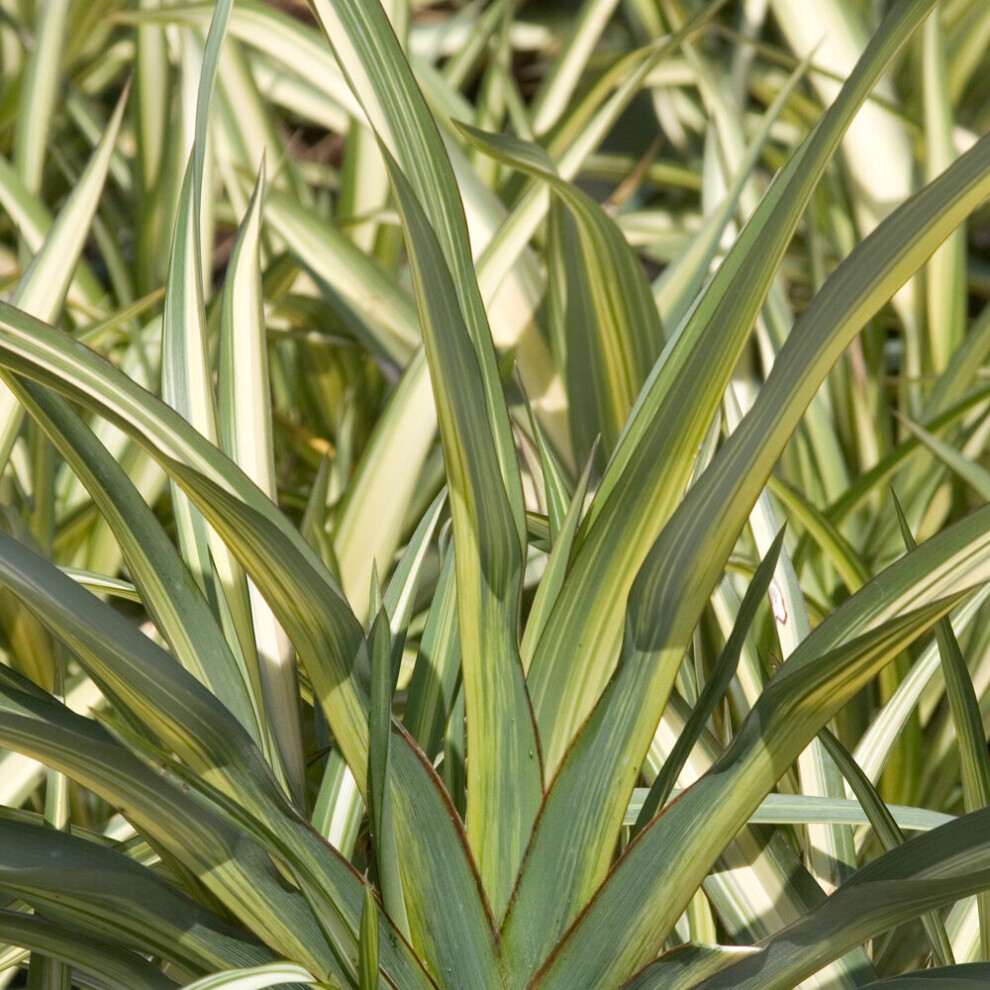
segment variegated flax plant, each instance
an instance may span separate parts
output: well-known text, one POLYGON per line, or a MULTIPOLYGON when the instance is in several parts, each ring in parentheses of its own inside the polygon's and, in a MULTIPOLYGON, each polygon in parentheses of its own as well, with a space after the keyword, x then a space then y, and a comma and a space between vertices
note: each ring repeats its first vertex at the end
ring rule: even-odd
POLYGON ((974 0, 0 0, 0 990, 322 987, 338 990, 881 990, 962 990, 990 984, 990 382, 990 4, 974 0))

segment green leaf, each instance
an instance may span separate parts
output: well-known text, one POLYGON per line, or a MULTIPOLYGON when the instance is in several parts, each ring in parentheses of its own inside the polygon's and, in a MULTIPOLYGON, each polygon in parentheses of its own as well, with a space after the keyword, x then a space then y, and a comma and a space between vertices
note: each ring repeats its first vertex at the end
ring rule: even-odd
POLYGON ((56 830, 0 818, 0 886, 21 898, 52 921, 63 922, 143 954, 158 956, 192 973, 269 962, 272 953, 182 894, 154 873, 115 851, 56 830))
MULTIPOLYGON (((204 682, 253 735, 258 732, 257 719, 230 650, 188 574, 154 516, 123 471, 64 401, 32 383, 7 378, 11 398, 27 407, 40 422, 101 509, 120 541, 130 572, 140 587, 145 603, 178 658, 204 682)), ((126 91, 87 169, 18 287, 13 303, 46 320, 55 317, 84 242, 104 181, 126 101, 126 91)), ((18 414, 5 435, 11 444, 21 418, 18 414)))
MULTIPOLYGON (((161 396, 212 444, 219 444, 220 431, 206 323, 204 281, 206 267, 202 228, 212 226, 212 215, 204 207, 204 187, 207 159, 207 130, 219 59, 232 9, 232 0, 227 0, 215 6, 206 40, 198 82, 193 142, 178 201, 167 278, 162 327, 161 396)), ((244 575, 225 544, 210 527, 182 489, 172 481, 173 512, 180 550, 223 628, 238 660, 255 706, 264 713, 264 687, 257 653, 248 587, 244 575)), ((301 787, 298 755, 290 752, 287 770, 297 791, 301 787)), ((279 742, 288 744, 290 731, 283 717, 279 742)), ((285 686, 281 686, 275 705, 286 705, 285 686)))
MULTIPOLYGON (((987 539, 979 533, 980 519, 970 527, 953 527, 892 566, 834 612, 800 644, 759 699, 729 748, 708 774, 665 810, 633 845, 556 951, 539 984, 545 988, 564 986, 577 965, 600 986, 616 986, 660 944, 710 865, 785 769, 855 690, 961 599, 958 593, 904 615, 903 602, 926 601, 917 595, 926 586, 929 594, 948 594, 953 587, 971 585, 986 568, 981 558, 987 539), (587 934, 593 931, 610 931, 619 923, 630 937, 626 949, 605 951, 604 939, 587 934), (719 807, 719 815, 711 816, 711 807, 719 807), (930 560, 934 573, 925 570, 930 560)), ((623 697, 622 679, 617 681, 596 710, 595 718, 608 725, 626 716, 631 696, 623 697)))
POLYGON ((381 143, 403 221, 443 439, 455 536, 458 595, 469 744, 476 756, 497 751, 495 759, 472 759, 468 765, 468 836, 488 897, 497 916, 503 912, 541 795, 539 755, 515 638, 525 524, 518 468, 488 324, 474 269, 463 210, 450 162, 430 113, 381 6, 346 0, 314 0, 313 8, 381 143), (472 456, 466 465, 459 453, 471 444, 472 456), (503 740, 493 751, 492 738, 503 740))
MULTIPOLYGON (((640 762, 652 737, 683 654, 713 585, 780 452, 826 373, 852 335, 948 232, 990 191, 990 141, 985 141, 885 222, 840 267, 795 328, 751 410, 682 501, 647 556, 631 593, 622 665, 570 750, 547 798, 505 933, 508 945, 516 937, 526 944, 526 966, 535 966, 603 879, 640 762), (554 873, 549 864, 559 862, 557 830, 567 821, 569 868, 554 873), (534 910, 538 899, 543 904, 549 883, 560 884, 554 914, 534 910), (588 799, 589 787, 599 794, 596 816, 579 816, 588 799), (524 886, 532 891, 522 909, 524 886)), ((556 703, 573 719, 568 701, 587 688, 587 676, 574 651, 588 649, 582 634, 599 650, 605 635, 601 610, 610 600, 606 565, 636 566, 624 527, 653 509, 660 480, 638 492, 634 474, 608 501, 610 524, 577 548, 570 577, 543 636, 547 651, 562 659, 563 641, 570 649, 568 670, 557 669, 556 703), (601 621, 589 628, 589 612, 601 621), (625 503, 635 497, 639 509, 625 503)), ((659 419, 635 449, 637 471, 662 471, 669 485, 670 460, 645 459, 646 450, 669 437, 682 445, 686 422, 661 431, 659 419)), ((676 389, 693 389, 694 376, 686 373, 666 381, 676 390, 666 394, 663 409, 678 417, 693 400, 676 389)), ((913 21, 900 21, 911 5, 895 9, 890 28, 905 33, 913 21)), ((597 504, 622 459, 620 448, 596 497, 597 504)), ((679 366, 673 357, 660 367, 657 383, 679 366)), ((654 402, 649 384, 641 397, 640 412, 654 402)), ((723 300, 726 306, 745 305, 748 293, 723 300)), ((535 660, 529 683, 551 684, 539 678, 535 660)), ((743 273, 759 252, 741 259, 743 273)), ((710 367, 711 353, 693 352, 710 367)), ((638 433, 635 414, 626 439, 638 433)), ((710 368, 703 379, 706 389, 712 380, 710 368)))
MULTIPOLYGON (((129 89, 125 88, 108 125, 83 173, 57 219, 51 226, 31 263, 23 274, 11 301, 15 305, 45 321, 55 320, 62 307, 71 284, 72 275, 83 249, 106 179, 112 152, 119 134, 129 89)), ((0 465, 6 464, 23 420, 23 413, 18 407, 16 398, 5 388, 0 388, 0 465)))
POLYGON ((266 965, 214 974, 186 985, 182 990, 263 990, 268 987, 289 983, 311 985, 316 983, 311 973, 302 967, 284 962, 279 962, 266 965))
MULTIPOLYGON (((949 621, 945 618, 936 625, 936 633, 952 720, 959 750, 964 806, 967 812, 977 811, 990 805, 990 764, 979 701, 963 655, 949 621)), ((985 893, 978 898, 982 955, 990 958, 990 899, 985 893)), ((916 542, 896 496, 894 502, 903 539, 909 551, 916 547, 916 542)))
POLYGON ((11 302, 42 319, 53 320, 62 308, 76 262, 80 255, 101 195, 122 122, 130 87, 125 87, 104 133, 60 214, 49 230, 31 263, 23 274, 11 302))
POLYGON ((493 439, 502 482, 520 543, 524 534, 523 504, 509 422, 502 394, 488 324, 474 269, 463 208, 450 162, 434 121, 386 15, 379 4, 367 4, 354 0, 312 0, 311 5, 373 130, 407 178, 437 238, 439 249, 449 271, 464 327, 475 354, 482 382, 484 417, 493 439))
POLYGON ((724 695, 737 669, 740 654, 759 605, 767 593, 783 544, 784 530, 781 529, 756 571, 741 604, 732 632, 706 682, 689 720, 647 794, 634 825, 634 835, 643 829, 666 803, 693 747, 716 707, 724 695))
MULTIPOLYGON (((990 140, 976 147, 951 170, 891 216, 843 263, 794 329, 753 407, 688 494, 648 556, 630 598, 626 655, 638 657, 630 667, 641 680, 628 690, 637 714, 622 721, 630 733, 612 750, 612 766, 645 749, 658 717, 659 704, 648 713, 646 700, 665 696, 706 598, 773 464, 826 372, 853 334, 897 284, 913 271, 944 234, 990 191, 990 140), (695 601, 688 607, 683 590, 695 589, 695 601), (650 667, 661 686, 647 686, 650 667), (659 615, 670 617, 661 625, 655 621, 659 615), (629 746, 635 732, 639 734, 637 744, 629 746)), ((598 745, 586 751, 600 773, 606 746, 598 745)))
MULTIPOLYGON (((543 430, 531 409, 530 419, 536 444, 539 452, 543 483, 543 491, 550 527, 551 543, 556 540, 561 529, 571 501, 571 494, 562 469, 558 462, 543 430)), ((523 664, 528 668, 528 662, 523 664)))
POLYGON ((719 247, 748 187, 752 183, 754 169, 770 137, 771 131, 800 81, 806 76, 811 58, 810 54, 788 78, 761 119, 759 128, 753 136, 738 163, 730 185, 718 206, 705 218, 703 228, 664 270, 654 283, 653 292, 662 318, 668 327, 677 327, 699 294, 715 260, 719 247))
POLYGON ((388 569, 401 539, 409 502, 419 487, 424 463, 436 437, 436 415, 425 353, 421 350, 413 356, 380 416, 346 491, 334 535, 334 545, 341 572, 342 585, 357 616, 364 620, 368 613, 368 592, 373 561, 388 569))
MULTIPOLYGON (((813 824, 874 825, 874 816, 863 809, 866 803, 859 799, 821 797, 816 795, 769 793, 749 819, 750 824, 813 824)), ((921 808, 893 805, 885 807, 894 823, 902 830, 928 831, 953 820, 954 816, 921 808)), ((648 793, 648 788, 636 788, 624 819, 624 825, 632 827, 648 793)), ((671 793, 671 799, 676 800, 684 790, 676 787, 671 793)))
POLYGON ((444 732, 460 682, 460 650, 457 623, 456 589, 452 549, 448 550, 444 558, 409 686, 403 722, 407 730, 430 760, 434 759, 442 747, 444 732))
POLYGON ((81 985, 99 990, 173 990, 176 984, 152 964, 137 954, 123 950, 80 932, 76 928, 67 929, 38 917, 7 909, 0 909, 0 937, 6 943, 16 945, 64 963, 74 968, 73 979, 81 985))
POLYGON ((474 867, 461 822, 435 770, 399 724, 393 721, 390 751, 394 758, 393 809, 399 846, 399 860, 413 945, 437 985, 452 990, 465 986, 498 987, 501 980, 495 930, 480 877, 474 867), (419 842, 412 842, 408 836, 418 836, 419 842))
MULTIPOLYGON (((0 302, 0 366, 6 363, 13 340, 18 339, 34 357, 12 369, 23 373, 31 366, 46 384, 58 387, 123 428, 179 482, 230 545, 274 609, 304 661, 335 736, 363 793, 367 782, 367 659, 363 632, 319 558, 271 502, 226 457, 179 416, 97 356, 68 342, 51 328, 0 302), (50 359, 59 370, 52 375, 40 369, 50 359)), ((443 800, 439 781, 405 734, 400 734, 393 747, 397 782, 394 811, 400 862, 432 864, 402 875, 409 916, 419 910, 423 952, 439 972, 464 973, 464 986, 489 979, 496 967, 493 931, 457 821, 443 800), (443 907, 454 895, 463 909, 452 916, 443 907), (475 946, 472 954, 462 951, 466 943, 475 946)), ((253 808, 281 843, 289 843, 313 878, 307 892, 333 917, 343 909, 338 936, 356 942, 361 908, 361 890, 352 873, 290 812, 277 791, 258 794, 256 785, 270 778, 265 770, 259 778, 240 779, 232 793, 241 794, 249 780, 258 802, 253 808)), ((396 942, 395 966, 409 966, 400 941, 396 942)), ((232 745, 231 752, 239 762, 252 748, 232 745)), ((420 979, 416 966, 405 979, 420 979)))
MULTIPOLYGON (((855 748, 855 759, 869 779, 877 781, 897 740, 909 718, 915 711, 922 693, 942 667, 937 642, 932 642, 921 654, 890 699, 880 710, 855 748)), ((990 587, 986 587, 974 595, 951 619, 954 628, 961 632, 969 628, 979 616, 990 595, 990 587)))
MULTIPOLYGON (((894 473, 924 446, 915 435, 906 438, 884 456, 870 469, 862 473, 826 511, 826 516, 832 524, 837 525, 847 519, 864 500, 880 491, 894 473)), ((929 432, 937 431, 955 423, 971 409, 985 402, 990 392, 990 388, 978 388, 967 393, 957 401, 946 404, 946 408, 926 421, 924 425, 929 432)), ((990 307, 988 309, 985 326, 990 331, 990 307)), ((939 379, 940 384, 948 378, 948 372, 939 379)), ((990 344, 990 333, 986 333, 986 340, 990 344)), ((938 408, 939 404, 933 403, 934 408, 938 408)))
MULTIPOLYGON (((933 255, 926 269, 926 290, 928 343, 931 367, 939 371, 945 368, 965 335, 966 327, 966 309, 965 304, 966 282, 965 263, 966 243, 964 231, 957 231, 933 255)), ((950 165, 956 156, 953 138, 954 114, 948 91, 946 47, 941 11, 930 16, 925 25, 923 40, 923 100, 925 119, 925 178, 930 181, 950 165)))
POLYGON ((932 910, 990 887, 990 854, 985 836, 990 811, 973 813, 915 839, 879 857, 858 871, 816 910, 766 941, 758 951, 699 983, 684 973, 683 982, 656 982, 652 986, 696 987, 700 990, 758 990, 787 990, 866 938, 870 938, 928 910, 932 910))
POLYGON ((81 480, 117 535, 130 573, 140 589, 143 600, 179 661, 206 685, 254 738, 258 730, 256 716, 230 650, 196 585, 153 514, 120 467, 64 400, 32 382, 7 377, 13 393, 44 429, 81 480))
POLYGON ((241 822, 258 838, 284 853, 309 883, 308 891, 320 893, 316 906, 332 926, 332 936, 344 956, 355 956, 360 907, 360 884, 345 862, 319 840, 284 801, 268 768, 246 734, 212 696, 128 621, 78 587, 72 580, 10 538, 0 535, 0 572, 3 580, 42 614, 47 625, 74 649, 101 684, 105 683, 130 707, 131 711, 168 741, 192 768, 210 776, 242 810, 241 822))
POLYGON ((0 687, 0 744, 35 758, 73 778, 121 810, 134 825, 158 845, 169 858, 192 872, 247 929, 259 932, 275 951, 304 962, 314 973, 341 973, 312 913, 298 892, 289 892, 267 853, 132 755, 94 723, 70 711, 26 684, 15 685, 7 672, 0 687))
MULTIPOLYGON (((71 646, 97 681, 128 705, 132 712, 170 744, 192 765, 202 771, 231 764, 234 777, 243 772, 247 780, 260 772, 260 761, 252 767, 259 754, 247 735, 215 697, 183 670, 176 661, 113 609, 78 586, 71 578, 6 534, 0 533, 0 580, 26 603, 58 637, 71 646)), ((230 789, 235 794, 239 790, 231 781, 230 789)))
POLYGON ((593 446, 584 470, 576 485, 565 514, 554 536, 550 554, 527 619, 525 630, 520 647, 521 660, 525 668, 530 665, 535 648, 561 588, 565 580, 575 534, 585 509, 585 498, 592 469, 595 461, 596 450, 593 446))
POLYGON ((276 190, 271 193, 266 204, 265 215, 266 228, 279 235, 297 260, 328 296, 338 297, 358 315, 357 326, 366 328, 364 342, 375 352, 404 368, 419 346, 419 327, 414 303, 407 292, 379 265, 361 251, 337 229, 285 194, 276 190))
MULTIPOLYGON (((201 233, 206 130, 219 53, 233 1, 225 0, 215 10, 204 56, 197 100, 195 138, 181 187, 172 239, 163 316, 161 374, 162 397, 213 443, 218 443, 219 434, 212 368, 208 360, 201 233)), ((199 583, 218 618, 226 611, 220 603, 225 593, 210 557, 209 537, 205 523, 178 487, 173 489, 173 508, 182 555, 199 583)), ((245 647, 244 629, 240 630, 241 648, 245 647)))
POLYGON ((445 488, 436 497, 420 520, 398 564, 386 590, 382 604, 386 614, 391 635, 391 682, 393 692, 399 676, 401 660, 418 585, 433 535, 446 501, 445 488))
POLYGON ((387 614, 382 609, 375 618, 369 638, 372 673, 371 704, 369 714, 369 748, 368 791, 369 823, 376 869, 377 883, 386 912, 405 937, 409 938, 409 928, 405 910, 393 824, 389 759, 392 712, 392 655, 387 614))
POLYGON ((470 339, 464 330, 456 294, 441 249, 415 194, 387 151, 386 160, 403 223, 436 401, 445 461, 453 525, 458 610, 469 750, 476 756, 468 762, 467 834, 489 899, 497 916, 504 910, 542 794, 538 748, 516 641, 516 626, 522 567, 521 550, 508 498, 499 479, 497 454, 484 418, 482 375, 470 339))
MULTIPOLYGON (((893 809, 886 806, 870 780, 839 741, 827 728, 820 733, 819 738, 856 795, 856 799, 868 816, 871 825, 885 850, 890 850, 903 843, 905 839, 893 809)), ((940 963, 950 964, 954 961, 951 943, 939 913, 933 912, 924 916, 922 921, 931 943, 935 957, 940 963)))
MULTIPOLYGON (((261 215, 265 184, 264 164, 231 253, 220 318, 219 427, 224 449, 270 499, 277 501, 274 461, 268 349, 261 290, 260 257, 261 215)), ((248 674, 263 725, 274 738, 273 746, 265 733, 270 762, 285 775, 290 793, 300 806, 305 806, 305 766, 294 654, 285 632, 255 585, 249 583, 247 611, 252 622, 254 651, 249 655, 258 666, 248 674)))
MULTIPOLYGON (((577 538, 572 573, 544 633, 545 646, 538 650, 529 679, 548 775, 554 773, 574 733, 586 717, 616 664, 625 598, 649 548, 671 516, 686 487, 701 442, 793 233, 829 160, 851 120, 883 70, 932 7, 932 0, 911 0, 894 8, 833 105, 779 174, 702 295, 657 362, 639 398, 577 538)), ((886 279, 877 278, 876 287, 888 288, 886 279)))
POLYGON ((365 904, 362 916, 361 939, 361 950, 359 976, 359 990, 378 990, 379 982, 379 969, 378 965, 379 953, 377 919, 377 910, 371 885, 365 887, 365 904))
POLYGON ((25 70, 21 85, 15 142, 17 171, 30 192, 38 193, 42 185, 45 151, 49 140, 51 123, 58 94, 59 77, 64 54, 67 15, 70 5, 69 0, 56 0, 36 8, 33 41, 27 53, 25 70))
MULTIPOLYGON (((727 0, 715 0, 682 27, 665 38, 632 53, 622 59, 599 79, 577 107, 570 112, 549 140, 547 149, 565 180, 573 180, 586 158, 603 140, 641 89, 651 71, 686 40, 707 26, 727 0)), ((492 297, 540 225, 549 208, 549 192, 539 184, 521 198, 478 259, 478 278, 485 300, 492 297)))
POLYGON ((124 428, 194 495, 201 511, 242 556, 242 562, 277 613, 316 682, 330 722, 362 787, 366 769, 367 711, 359 678, 367 674, 356 661, 363 652, 363 633, 326 568, 279 511, 234 464, 175 413, 95 354, 77 348, 69 339, 1 302, 0 317, 6 330, 2 340, 9 345, 18 334, 9 332, 15 325, 28 332, 23 339, 47 337, 45 350, 61 369, 45 381, 50 385, 75 381, 69 393, 124 428))
POLYGON ((901 416, 900 420, 915 437, 965 482, 984 500, 990 499, 990 472, 962 454, 953 447, 922 427, 901 416))
POLYGON ((579 457, 585 458, 599 434, 606 457, 612 453, 635 400, 662 346, 663 336, 659 315, 641 266, 615 222, 588 195, 561 178, 551 157, 538 145, 504 135, 489 134, 461 122, 460 128, 473 145, 500 161, 544 181, 567 206, 577 229, 576 238, 567 227, 562 233, 561 249, 566 273, 564 278, 567 376, 572 414, 572 428, 579 457))
MULTIPOLYGON (((293 76, 306 81, 326 100, 332 102, 339 111, 338 120, 343 121, 348 116, 360 116, 360 107, 349 90, 337 62, 327 50, 319 32, 287 12, 248 0, 238 0, 230 19, 230 32, 232 36, 268 55, 293 76)), ((213 8, 212 4, 203 3, 144 9, 138 12, 124 11, 117 15, 121 21, 131 20, 141 24, 181 23, 204 27, 209 23, 213 8)))
POLYGON ((990 965, 983 963, 957 965, 950 967, 925 970, 868 984, 861 990, 978 990, 990 977, 990 965))
POLYGON ((768 489, 780 500, 788 514, 798 520, 814 542, 824 553, 826 557, 833 565, 850 593, 854 592, 869 580, 870 572, 860 557, 824 513, 819 512, 815 506, 796 489, 771 475, 767 484, 768 489))
POLYGON ((545 77, 532 105, 532 128, 538 134, 545 132, 562 116, 592 53, 617 4, 617 0, 585 0, 573 21, 569 36, 545 77))

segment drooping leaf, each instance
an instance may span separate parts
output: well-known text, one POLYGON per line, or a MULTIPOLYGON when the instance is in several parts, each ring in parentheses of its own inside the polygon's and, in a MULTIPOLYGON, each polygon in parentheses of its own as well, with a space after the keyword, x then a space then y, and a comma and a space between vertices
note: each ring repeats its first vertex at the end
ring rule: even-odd
POLYGON ((468 334, 461 327, 458 300, 440 248, 415 195, 395 161, 385 152, 405 231, 444 447, 454 537, 457 598, 469 750, 476 755, 468 763, 467 833, 489 898, 497 915, 503 911, 542 796, 538 747, 516 641, 516 619, 523 561, 510 505, 498 476, 497 453, 483 418, 483 381, 468 334))

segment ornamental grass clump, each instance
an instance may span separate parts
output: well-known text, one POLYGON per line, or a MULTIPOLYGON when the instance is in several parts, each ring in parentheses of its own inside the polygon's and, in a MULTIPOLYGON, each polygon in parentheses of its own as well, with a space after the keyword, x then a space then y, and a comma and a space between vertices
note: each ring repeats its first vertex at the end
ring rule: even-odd
POLYGON ((990 765, 982 721, 990 698, 990 478, 984 465, 990 346, 986 242, 990 165, 985 96, 990 12, 980 0, 755 4, 594 0, 560 6, 349 1, 191 4, 0 0, 0 379, 0 795, 0 981, 15 986, 125 990, 289 984, 363 990, 649 990, 891 987, 964 987, 990 983, 990 765))

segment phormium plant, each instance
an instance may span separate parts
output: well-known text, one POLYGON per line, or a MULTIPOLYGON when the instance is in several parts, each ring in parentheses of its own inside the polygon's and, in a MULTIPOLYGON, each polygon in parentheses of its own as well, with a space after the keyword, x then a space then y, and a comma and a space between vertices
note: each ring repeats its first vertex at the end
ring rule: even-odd
POLYGON ((703 3, 697 0, 442 4, 370 0, 200 4, 0 0, 0 496, 0 747, 0 980, 33 988, 261 987, 281 983, 367 990, 644 990, 821 987, 973 987, 990 982, 990 768, 982 721, 990 699, 990 519, 984 362, 990 355, 985 226, 962 227, 990 192, 986 89, 990 12, 981 1, 703 3))

